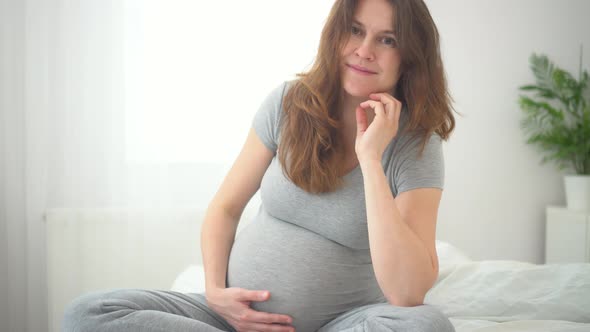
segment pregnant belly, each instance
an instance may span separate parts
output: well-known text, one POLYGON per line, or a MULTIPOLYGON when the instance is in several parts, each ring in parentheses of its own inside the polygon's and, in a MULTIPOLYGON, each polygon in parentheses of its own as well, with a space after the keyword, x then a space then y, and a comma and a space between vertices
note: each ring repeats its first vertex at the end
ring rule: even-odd
POLYGON ((299 226, 273 218, 262 212, 257 218, 241 231, 234 243, 229 259, 227 281, 228 287, 237 287, 252 290, 267 290, 271 293, 269 300, 262 302, 251 302, 253 310, 290 315, 293 319, 293 325, 297 331, 314 331, 340 314, 359 306, 386 301, 375 279, 369 251, 348 248, 299 226))

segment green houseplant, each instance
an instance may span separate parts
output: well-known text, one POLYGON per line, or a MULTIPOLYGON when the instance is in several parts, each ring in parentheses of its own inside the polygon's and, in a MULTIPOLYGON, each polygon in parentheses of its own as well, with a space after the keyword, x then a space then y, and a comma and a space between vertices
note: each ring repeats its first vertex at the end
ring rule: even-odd
POLYGON ((525 131, 528 136, 526 143, 538 146, 545 154, 541 163, 551 160, 556 161, 559 171, 568 168, 573 169, 575 174, 564 175, 567 205, 569 209, 590 211, 590 95, 589 76, 586 70, 582 71, 582 49, 580 55, 580 62, 578 79, 574 78, 570 73, 556 66, 544 55, 532 54, 529 59, 531 68, 536 80, 536 84, 520 86, 519 90, 532 93, 533 96, 519 95, 519 106, 525 115, 520 124, 521 128, 525 131))

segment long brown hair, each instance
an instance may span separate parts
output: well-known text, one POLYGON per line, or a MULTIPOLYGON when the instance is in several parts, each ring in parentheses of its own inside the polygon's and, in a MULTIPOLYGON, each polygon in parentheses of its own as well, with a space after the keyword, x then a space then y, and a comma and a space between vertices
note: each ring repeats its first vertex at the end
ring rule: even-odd
MULTIPOLYGON (((358 0, 337 0, 332 7, 321 35, 319 50, 314 63, 308 72, 297 74, 298 79, 294 81, 283 99, 284 118, 279 146, 279 159, 285 175, 300 188, 311 193, 321 193, 334 191, 342 185, 343 158, 344 150, 338 131, 341 126, 339 111, 337 105, 341 96, 340 67, 341 51, 350 37, 354 12, 357 6, 358 0)), ((455 120, 452 112, 451 97, 447 90, 447 85, 440 53, 438 31, 426 6, 422 0, 388 0, 395 10, 395 21, 398 47, 401 55, 400 78, 396 86, 395 96, 409 111, 408 122, 399 136, 405 133, 419 134, 422 138, 420 153, 420 157, 428 140, 434 131, 444 140, 448 140, 455 126, 455 120)))

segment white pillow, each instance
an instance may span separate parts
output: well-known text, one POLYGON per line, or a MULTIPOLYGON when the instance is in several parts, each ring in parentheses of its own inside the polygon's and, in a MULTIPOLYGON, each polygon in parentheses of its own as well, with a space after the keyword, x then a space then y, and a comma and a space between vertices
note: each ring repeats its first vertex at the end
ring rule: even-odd
POLYGON ((184 293, 205 293, 205 282, 204 269, 201 264, 187 266, 187 268, 179 275, 178 275, 173 284, 171 290, 174 291, 184 293))
POLYGON ((446 266, 464 263, 473 261, 470 257, 462 251, 456 247, 447 242, 436 240, 436 248, 440 266, 446 266))
MULTIPOLYGON (((437 283, 450 274, 454 270, 457 265, 472 261, 467 255, 457 248, 449 243, 442 241, 436 240, 436 247, 439 260, 439 275, 437 283)), ((178 275, 173 284, 171 290, 184 293, 205 293, 205 284, 204 269, 201 264, 187 266, 183 272, 178 275)))
POLYGON ((456 247, 447 242, 436 240, 436 247, 439 263, 439 274, 435 285, 448 276, 458 265, 470 262, 473 260, 469 257, 462 251, 456 247))
MULTIPOLYGON (((526 262, 505 260, 482 260, 459 265, 440 283, 431 289, 425 299, 426 303, 438 306, 447 317, 453 317, 500 322, 524 320, 554 320, 590 323, 590 264, 586 263, 576 263, 539 265, 526 262)), ((544 331, 571 331, 570 329, 540 329, 544 331)), ((590 331, 590 324, 588 325, 585 331, 590 331)))

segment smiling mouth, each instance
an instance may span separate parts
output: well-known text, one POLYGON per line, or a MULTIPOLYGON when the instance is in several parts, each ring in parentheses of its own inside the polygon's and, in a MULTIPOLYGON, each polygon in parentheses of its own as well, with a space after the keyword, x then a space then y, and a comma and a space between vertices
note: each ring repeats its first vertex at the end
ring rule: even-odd
POLYGON ((367 71, 350 65, 346 64, 347 67, 354 72, 357 73, 364 75, 372 75, 376 74, 375 72, 367 71))

